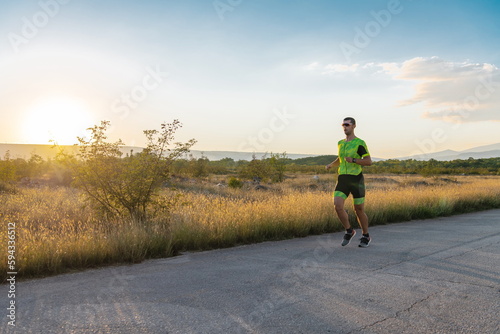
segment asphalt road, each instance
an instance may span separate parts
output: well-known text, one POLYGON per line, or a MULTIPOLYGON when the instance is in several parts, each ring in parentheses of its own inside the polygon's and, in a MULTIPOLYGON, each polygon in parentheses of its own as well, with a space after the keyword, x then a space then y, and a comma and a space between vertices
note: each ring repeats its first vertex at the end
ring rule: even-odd
POLYGON ((428 220, 415 221, 371 228, 372 244, 366 249, 358 248, 358 238, 345 248, 340 246, 342 232, 278 242, 269 242, 220 250, 186 254, 173 258, 146 261, 140 264, 105 268, 16 283, 16 328, 8 325, 7 285, 1 286, 1 308, 5 314, 0 325, 0 333, 399 333, 500 333, 500 209, 485 212, 428 220))

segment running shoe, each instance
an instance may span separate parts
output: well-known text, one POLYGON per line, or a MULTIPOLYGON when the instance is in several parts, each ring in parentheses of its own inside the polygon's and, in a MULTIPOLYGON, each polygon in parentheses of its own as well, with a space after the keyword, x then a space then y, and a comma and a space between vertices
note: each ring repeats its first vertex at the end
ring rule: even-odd
POLYGON ((342 243, 342 246, 346 246, 350 243, 351 239, 355 236, 356 232, 354 229, 351 234, 350 234, 346 232, 344 235, 342 243))
POLYGON ((364 248, 368 247, 371 241, 371 238, 370 237, 362 236, 362 239, 361 237, 359 247, 363 247, 364 248))

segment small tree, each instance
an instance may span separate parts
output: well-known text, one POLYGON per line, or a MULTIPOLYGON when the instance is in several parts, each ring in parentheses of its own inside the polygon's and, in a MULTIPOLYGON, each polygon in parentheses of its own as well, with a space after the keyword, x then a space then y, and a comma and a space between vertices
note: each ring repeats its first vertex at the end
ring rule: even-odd
POLYGON ((189 171, 192 176, 195 177, 199 178, 206 177, 209 175, 209 159, 202 155, 203 156, 197 159, 193 157, 189 162, 189 171))
POLYGON ((4 182, 7 183, 12 182, 16 180, 16 174, 17 170, 16 166, 13 161, 10 157, 10 152, 11 151, 7 150, 4 156, 4 161, 0 160, 0 182, 4 182))
POLYGON ((75 182, 95 204, 107 214, 122 216, 126 214, 137 220, 143 221, 148 218, 148 208, 155 210, 161 205, 157 200, 158 193, 163 183, 168 177, 168 171, 172 161, 189 150, 196 140, 192 139, 186 143, 173 143, 175 131, 183 125, 177 119, 171 123, 165 123, 161 125, 161 130, 144 130, 147 141, 147 146, 142 152, 123 158, 119 147, 124 143, 120 140, 114 143, 107 142, 105 133, 109 125, 109 121, 102 121, 100 126, 95 126, 89 129, 91 133, 90 139, 78 138, 80 149, 78 156, 81 162, 76 165, 75 182), (168 147, 173 144, 173 148, 168 147))
POLYGON ((30 158, 27 162, 27 169, 26 173, 28 177, 32 178, 35 177, 39 177, 43 175, 48 169, 47 164, 42 157, 36 154, 32 154, 30 158))
POLYGON ((272 174, 271 178, 273 182, 283 182, 285 178, 286 164, 286 160, 287 162, 288 158, 285 151, 284 153, 280 154, 272 154, 271 152, 271 156, 269 159, 269 163, 271 167, 272 173, 272 174))
POLYGON ((79 163, 74 155, 70 153, 68 153, 62 148, 54 144, 53 148, 59 149, 54 159, 49 161, 49 177, 53 183, 62 186, 69 187, 74 180, 75 179, 74 175, 76 171, 76 167, 79 163))
POLYGON ((228 182, 228 186, 231 188, 238 189, 243 187, 243 182, 240 180, 234 177, 231 177, 228 182))
POLYGON ((243 166, 239 174, 241 178, 248 179, 267 181, 270 178, 271 172, 270 166, 266 160, 261 160, 257 159, 254 155, 252 160, 243 166))

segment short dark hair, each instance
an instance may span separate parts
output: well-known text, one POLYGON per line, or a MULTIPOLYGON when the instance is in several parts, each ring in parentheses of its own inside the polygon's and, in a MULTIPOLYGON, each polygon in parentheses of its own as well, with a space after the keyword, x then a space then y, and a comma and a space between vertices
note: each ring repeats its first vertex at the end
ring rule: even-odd
POLYGON ((354 118, 350 117, 346 117, 345 119, 344 117, 344 121, 352 121, 350 122, 354 125, 356 125, 356 122, 354 118))

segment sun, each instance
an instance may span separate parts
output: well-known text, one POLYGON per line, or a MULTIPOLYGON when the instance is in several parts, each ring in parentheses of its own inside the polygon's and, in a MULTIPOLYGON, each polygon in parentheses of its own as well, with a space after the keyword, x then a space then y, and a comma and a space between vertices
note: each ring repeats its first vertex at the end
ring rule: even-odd
POLYGON ((48 144, 53 141, 60 145, 71 145, 77 143, 77 136, 83 137, 86 133, 86 129, 92 126, 92 119, 91 114, 83 102, 76 99, 64 97, 51 98, 38 101, 30 107, 26 115, 23 125, 24 138, 31 144, 48 144))

